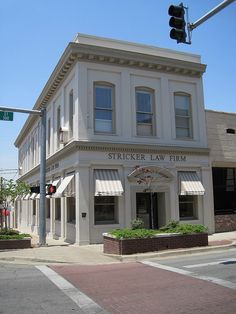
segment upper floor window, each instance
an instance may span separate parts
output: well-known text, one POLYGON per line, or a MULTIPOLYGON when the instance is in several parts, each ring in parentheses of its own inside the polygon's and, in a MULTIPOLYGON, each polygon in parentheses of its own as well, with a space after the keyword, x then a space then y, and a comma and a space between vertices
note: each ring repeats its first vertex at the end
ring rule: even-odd
POLYGON ((176 134, 176 138, 192 138, 193 134, 192 133, 192 119, 191 104, 191 100, 190 95, 181 93, 177 93, 174 95, 175 113, 175 118, 176 134))
POLYGON ((69 136, 70 138, 73 137, 73 123, 74 107, 74 101, 73 90, 71 90, 71 92, 69 94, 69 136))
POLYGON ((146 136, 151 136, 155 135, 154 128, 154 95, 153 91, 147 89, 143 89, 137 88, 136 91, 136 119, 137 135, 146 136))
POLYGON ((48 123, 47 127, 48 125, 47 132, 47 149, 48 155, 50 155, 50 151, 51 139, 51 120, 49 117, 48 122, 48 123))
POLYGON ((61 110, 60 106, 58 106, 57 111, 57 122, 56 120, 57 124, 57 148, 61 147, 60 146, 60 136, 61 120, 61 110))
POLYGON ((114 86, 104 83, 96 83, 94 86, 94 128, 95 132, 108 133, 113 133, 115 128, 114 115, 114 86))

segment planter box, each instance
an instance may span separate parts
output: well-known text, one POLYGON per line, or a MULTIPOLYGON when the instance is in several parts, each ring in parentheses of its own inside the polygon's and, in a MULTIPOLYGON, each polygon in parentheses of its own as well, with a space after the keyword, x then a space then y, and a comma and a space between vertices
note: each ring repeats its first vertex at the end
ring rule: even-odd
POLYGON ((26 238, 22 239, 12 239, 0 240, 0 249, 19 249, 30 248, 31 246, 31 238, 26 238))
POLYGON ((120 240, 106 235, 103 236, 104 242, 104 253, 110 254, 125 255, 138 253, 142 253, 151 252, 169 249, 186 248, 196 247, 201 246, 208 246, 208 233, 199 233, 197 234, 193 234, 183 235, 177 234, 159 235, 153 238, 135 239, 124 239, 120 240))

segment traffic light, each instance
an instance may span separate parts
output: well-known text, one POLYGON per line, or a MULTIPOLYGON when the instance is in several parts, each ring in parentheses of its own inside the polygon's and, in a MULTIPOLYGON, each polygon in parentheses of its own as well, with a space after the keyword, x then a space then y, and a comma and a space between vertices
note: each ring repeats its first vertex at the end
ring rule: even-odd
POLYGON ((171 17, 169 21, 169 26, 173 28, 171 29, 170 34, 170 38, 177 40, 177 43, 186 43, 186 39, 187 35, 185 29, 186 24, 184 14, 185 16, 185 9, 182 2, 178 6, 172 5, 169 8, 168 13, 171 17))
POLYGON ((47 195, 51 195, 55 193, 56 191, 56 186, 52 185, 53 184, 48 184, 46 187, 46 193, 47 195))

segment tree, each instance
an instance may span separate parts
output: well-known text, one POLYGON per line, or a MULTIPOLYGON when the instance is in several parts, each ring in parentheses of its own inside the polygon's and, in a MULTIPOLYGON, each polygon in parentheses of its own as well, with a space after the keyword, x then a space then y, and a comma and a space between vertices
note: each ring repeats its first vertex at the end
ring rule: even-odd
POLYGON ((3 226, 3 221, 5 216, 5 227, 7 230, 7 221, 6 210, 8 206, 9 205, 14 204, 14 202, 15 198, 19 195, 23 195, 29 193, 30 193, 30 186, 24 182, 20 181, 16 182, 12 180, 8 180, 2 177, 0 177, 0 205, 1 211, 0 209, 1 217, 1 229, 3 226), (4 211, 4 216, 3 213, 3 209, 4 211))

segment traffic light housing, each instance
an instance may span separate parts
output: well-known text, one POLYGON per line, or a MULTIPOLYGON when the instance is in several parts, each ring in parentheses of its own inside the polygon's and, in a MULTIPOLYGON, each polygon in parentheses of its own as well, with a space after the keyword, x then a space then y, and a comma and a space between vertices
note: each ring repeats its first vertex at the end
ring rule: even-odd
POLYGON ((172 5, 169 8, 168 13, 171 17, 169 21, 169 26, 173 28, 171 29, 170 34, 170 38, 177 40, 177 43, 186 43, 187 34, 186 33, 185 29, 186 25, 185 18, 185 9, 182 2, 178 6, 172 5))
POLYGON ((35 187, 30 187, 30 192, 33 193, 39 194, 40 192, 40 186, 33 186, 35 187))
POLYGON ((46 189, 46 193, 47 195, 51 195, 55 193, 56 191, 56 186, 52 185, 53 184, 48 184, 46 189))

